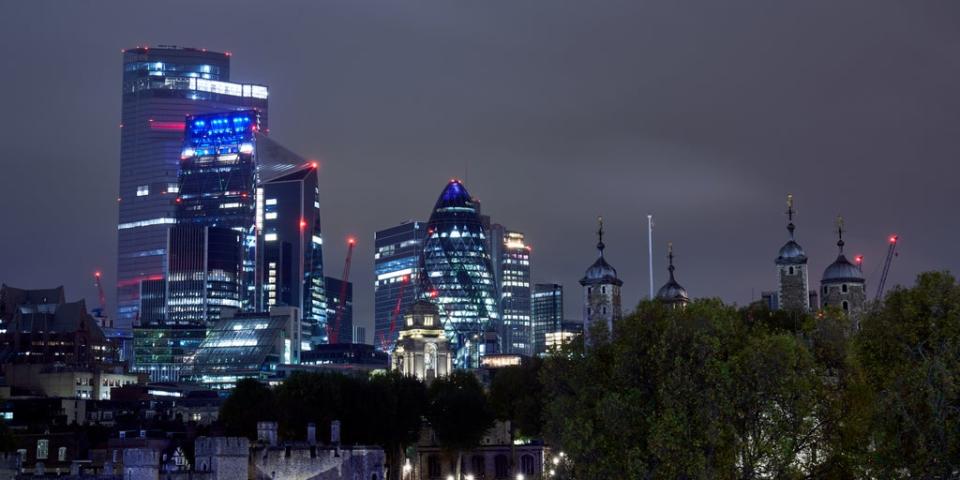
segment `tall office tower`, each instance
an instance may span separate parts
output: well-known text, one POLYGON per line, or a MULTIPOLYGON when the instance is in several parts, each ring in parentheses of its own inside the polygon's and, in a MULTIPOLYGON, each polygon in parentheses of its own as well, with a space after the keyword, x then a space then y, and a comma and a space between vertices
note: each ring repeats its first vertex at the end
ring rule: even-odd
POLYGON ((490 241, 493 258, 497 290, 499 295, 499 311, 500 323, 498 328, 501 344, 501 353, 524 355, 529 356, 533 354, 533 345, 531 317, 530 248, 525 242, 523 233, 508 230, 498 223, 490 227, 490 241))
POLYGON ((437 201, 428 223, 422 258, 421 297, 429 298, 438 304, 440 314, 445 322, 445 329, 457 353, 456 365, 462 368, 479 367, 479 343, 488 326, 497 324, 499 317, 494 274, 484 227, 481 221, 477 205, 459 180, 454 179, 447 184, 437 201))
POLYGON ((157 48, 141 47, 125 50, 123 56, 122 115, 121 124, 121 166, 119 192, 117 312, 115 326, 127 331, 139 320, 141 284, 142 280, 162 280, 165 273, 167 230, 175 221, 176 206, 173 201, 178 189, 178 171, 184 136, 184 119, 187 115, 252 108, 259 111, 261 124, 265 129, 267 122, 268 89, 261 85, 229 83, 230 54, 187 48, 161 46, 157 48))
POLYGON ((332 335, 336 330, 336 340, 324 338, 324 343, 335 343, 344 344, 353 342, 353 282, 344 282, 340 279, 325 276, 324 281, 326 289, 327 303, 328 332, 332 335), (345 302, 341 307, 341 296, 345 302))
POLYGON ((553 283, 543 284, 534 284, 532 296, 532 310, 533 350, 535 355, 544 355, 547 351, 546 337, 548 333, 560 331, 563 320, 563 290, 562 285, 553 283))
POLYGON ((413 220, 376 232, 374 245, 375 279, 375 319, 373 345, 382 351, 390 351, 398 337, 401 326, 403 313, 407 311, 419 297, 420 273, 420 258, 427 229, 426 223, 413 220))
POLYGON ((313 344, 327 343, 327 298, 324 284, 318 177, 316 163, 307 163, 300 167, 262 182, 257 193, 258 269, 256 290, 258 298, 258 310, 264 311, 273 306, 283 305, 297 307, 302 313, 302 349, 309 350, 313 344))
POLYGON ((359 326, 354 326, 353 343, 360 344, 368 344, 366 338, 366 328, 359 326))
MULTIPOLYGON (((175 325, 210 326, 220 318, 220 313, 226 308, 239 309, 242 305, 242 282, 243 264, 242 233, 229 228, 186 223, 175 225, 169 229, 168 256, 168 274, 166 294, 166 313, 159 325, 166 326, 175 325)), ((157 325, 141 325, 147 327, 157 325)))

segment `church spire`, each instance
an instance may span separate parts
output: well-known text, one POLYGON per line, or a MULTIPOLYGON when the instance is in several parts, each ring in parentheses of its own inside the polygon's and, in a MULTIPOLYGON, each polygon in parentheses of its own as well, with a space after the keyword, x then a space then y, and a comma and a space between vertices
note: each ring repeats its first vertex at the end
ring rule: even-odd
POLYGON ((787 198, 787 208, 788 222, 787 228, 789 232, 791 240, 794 240, 794 236, 795 226, 793 222, 793 216, 795 212, 793 205, 793 195, 788 193, 787 198))
POLYGON ((675 268, 673 264, 673 251, 672 242, 668 242, 668 263, 669 279, 671 282, 675 282, 674 276, 674 272, 675 268))
POLYGON ((603 242, 603 217, 598 215, 598 232, 597 230, 598 239, 597 248, 601 257, 603 257, 603 252, 605 248, 605 244, 603 242))
POLYGON ((845 243, 843 239, 844 223, 842 216, 838 215, 836 220, 838 239, 837 245, 839 248, 839 253, 843 255, 843 250, 845 243))

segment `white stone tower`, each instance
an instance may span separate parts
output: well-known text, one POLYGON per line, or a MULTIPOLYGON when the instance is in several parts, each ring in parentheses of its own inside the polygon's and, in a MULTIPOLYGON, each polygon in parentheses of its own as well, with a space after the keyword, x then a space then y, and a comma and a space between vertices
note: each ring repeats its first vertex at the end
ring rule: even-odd
POLYGON ((793 206, 793 195, 787 195, 787 207, 789 240, 780 250, 775 262, 778 270, 778 299, 777 303, 778 309, 796 311, 810 311, 810 299, 807 264, 807 257, 803 249, 795 240, 793 217, 795 213, 793 206))
POLYGON ((836 260, 825 269, 821 282, 822 307, 832 307, 841 309, 853 320, 855 325, 864 307, 866 301, 865 280, 861 268, 851 263, 844 254, 843 225, 843 217, 838 217, 837 222, 838 246, 839 254, 836 260))
POLYGON ((583 319, 585 335, 589 335, 589 331, 594 324, 601 322, 606 324, 608 331, 612 333, 614 323, 622 318, 621 295, 622 280, 617 277, 617 271, 604 259, 603 226, 603 218, 598 216, 598 244, 599 258, 586 270, 585 275, 579 282, 583 287, 584 300, 583 319))

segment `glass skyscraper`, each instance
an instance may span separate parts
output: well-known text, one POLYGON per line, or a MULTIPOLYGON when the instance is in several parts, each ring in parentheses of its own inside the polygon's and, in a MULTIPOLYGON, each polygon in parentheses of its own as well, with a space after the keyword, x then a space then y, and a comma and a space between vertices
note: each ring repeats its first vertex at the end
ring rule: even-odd
POLYGON ((446 332, 457 352, 456 363, 458 367, 475 367, 479 365, 479 341, 490 324, 497 325, 499 307, 496 292, 495 278, 485 230, 480 217, 479 207, 459 180, 454 179, 447 184, 436 203, 428 224, 422 259, 421 296, 430 299, 438 304, 446 332))
POLYGON ((547 353, 547 334, 561 331, 561 326, 563 322, 563 289, 561 284, 547 283, 547 284, 534 284, 532 295, 532 312, 533 350, 535 355, 541 355, 547 353))
POLYGON ((525 238, 522 233, 505 229, 502 225, 496 224, 491 227, 490 243, 497 246, 491 249, 494 257, 497 285, 500 297, 499 302, 500 327, 499 331, 502 353, 529 356, 533 354, 531 315, 530 248, 525 242, 525 238))
MULTIPOLYGON (((145 280, 162 280, 165 274, 167 230, 175 221, 177 206, 174 201, 179 190, 178 173, 184 139, 185 117, 189 115, 245 109, 255 109, 260 113, 260 127, 267 128, 268 89, 264 86, 229 82, 230 54, 188 48, 162 46, 157 48, 141 47, 124 50, 123 67, 118 237, 117 310, 114 326, 127 330, 140 319, 141 283, 145 280)), ((156 291, 153 285, 146 291, 156 291)))
POLYGON ((424 222, 409 221, 399 225, 376 232, 374 248, 375 276, 375 320, 373 344, 383 351, 391 350, 401 330, 402 316, 419 297, 420 261, 427 226, 424 222))
POLYGON ((262 311, 273 306, 285 305, 299 308, 302 314, 303 349, 309 349, 313 344, 327 343, 327 297, 325 293, 318 179, 316 164, 306 163, 298 168, 261 183, 257 193, 258 264, 260 269, 257 274, 258 310, 262 311))

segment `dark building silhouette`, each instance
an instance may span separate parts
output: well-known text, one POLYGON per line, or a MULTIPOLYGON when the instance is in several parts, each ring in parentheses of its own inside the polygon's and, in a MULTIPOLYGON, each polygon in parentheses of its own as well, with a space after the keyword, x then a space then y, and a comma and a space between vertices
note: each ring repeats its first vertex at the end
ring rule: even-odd
POLYGON ((0 351, 0 363, 58 364, 90 368, 117 362, 117 348, 105 335, 94 317, 89 314, 84 301, 66 302, 63 288, 27 290, 3 285, 0 289, 0 314, 3 318, 5 330, 0 336, 2 347, 0 351))

